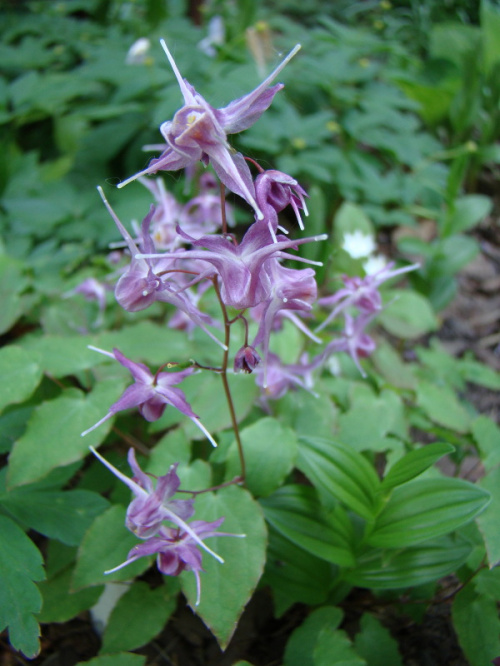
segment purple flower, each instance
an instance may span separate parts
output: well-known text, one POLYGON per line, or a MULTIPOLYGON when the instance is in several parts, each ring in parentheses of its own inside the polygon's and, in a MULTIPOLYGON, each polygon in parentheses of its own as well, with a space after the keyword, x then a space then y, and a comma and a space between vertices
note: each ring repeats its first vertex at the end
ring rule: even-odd
POLYGON ((220 179, 230 190, 243 197, 254 209, 259 219, 264 217, 255 199, 255 192, 249 168, 241 154, 233 152, 227 141, 227 135, 243 131, 256 122, 271 103, 275 95, 284 85, 279 84, 269 87, 271 83, 300 48, 300 44, 296 46, 268 78, 250 93, 233 101, 224 108, 215 109, 182 77, 165 42, 160 40, 179 84, 185 105, 177 111, 172 121, 165 122, 161 125, 160 130, 165 140, 165 149, 161 156, 153 160, 147 168, 119 185, 120 188, 140 176, 155 173, 160 170, 169 171, 184 168, 200 160, 205 164, 211 163, 220 179))
MULTIPOLYGON (((225 345, 221 342, 206 328, 206 324, 211 322, 210 317, 199 310, 175 279, 178 274, 178 260, 186 256, 183 251, 160 255, 160 259, 154 262, 144 258, 136 244, 111 207, 103 193, 102 188, 98 187, 101 198, 127 244, 132 257, 130 265, 120 278, 115 289, 115 296, 119 304, 126 310, 132 312, 138 311, 146 308, 156 301, 169 303, 185 314, 220 346, 225 349, 225 345)), ((149 213, 143 221, 141 227, 141 246, 145 253, 153 253, 155 248, 153 240, 149 235, 149 226, 155 213, 153 205, 149 213)))
POLYGON ((298 387, 302 388, 316 396, 312 389, 314 384, 313 380, 312 371, 322 364, 322 359, 317 358, 311 362, 308 361, 307 353, 302 355, 299 363, 295 364, 284 364, 276 354, 268 353, 266 378, 264 378, 264 371, 259 367, 256 371, 256 383, 264 389, 264 399, 270 398, 275 400, 284 396, 290 388, 298 387))
POLYGON ((111 405, 107 414, 93 426, 81 434, 84 436, 98 427, 117 413, 137 406, 141 414, 147 421, 155 421, 161 417, 167 405, 171 405, 190 418, 195 424, 206 436, 213 446, 218 446, 210 434, 202 424, 186 400, 184 393, 174 386, 193 373, 193 369, 189 368, 180 372, 157 372, 154 376, 146 365, 134 362, 124 356, 118 349, 114 349, 112 353, 90 346, 88 347, 114 359, 130 371, 135 382, 127 388, 119 400, 111 405))
POLYGON ((234 362, 234 372, 243 372, 248 374, 252 373, 261 360, 260 356, 252 346, 244 345, 236 354, 234 362))
POLYGON ((267 221, 271 233, 275 233, 278 227, 278 219, 277 214, 283 210, 286 206, 291 205, 296 216, 300 229, 304 229, 300 211, 303 210, 305 215, 308 215, 305 199, 308 196, 303 188, 299 185, 297 181, 290 176, 282 172, 274 170, 267 170, 258 175, 255 181, 256 200, 267 221))
POLYGON ((339 290, 333 295, 319 299, 319 304, 323 306, 336 306, 321 325, 315 330, 320 331, 325 327, 342 311, 351 306, 356 307, 361 313, 368 314, 375 314, 381 311, 382 307, 381 297, 378 291, 378 287, 384 282, 392 278, 419 268, 419 264, 410 265, 396 270, 392 270, 395 263, 391 262, 378 272, 367 276, 363 278, 343 276, 343 280, 345 287, 339 290))
POLYGON ((324 360, 333 353, 343 351, 348 353, 351 357, 362 376, 366 378, 366 374, 362 368, 359 359, 367 357, 375 351, 376 347, 376 343, 369 335, 365 333, 365 329, 368 324, 374 317, 376 313, 363 313, 354 318, 349 313, 344 313, 345 319, 345 328, 340 338, 330 342, 320 356, 324 360))
MULTIPOLYGON (((295 240, 289 240, 282 236, 274 243, 270 237, 266 227, 260 223, 254 223, 247 231, 239 245, 229 236, 205 236, 197 240, 178 230, 182 235, 196 247, 207 248, 203 250, 188 250, 182 254, 182 258, 199 260, 209 263, 214 267, 221 280, 221 296, 224 303, 237 309, 244 309, 255 306, 269 298, 272 285, 267 271, 263 269, 265 262, 271 257, 291 259, 308 263, 316 263, 288 253, 283 250, 294 249, 300 244, 325 240, 327 235, 323 235, 295 240)), ((164 255, 144 253, 138 257, 152 259, 161 259, 164 255)))
POLYGON ((91 451, 108 469, 131 489, 135 496, 127 510, 126 527, 144 541, 129 552, 126 561, 105 573, 112 573, 126 566, 141 557, 157 554, 157 566, 164 575, 178 576, 183 570, 195 572, 197 587, 197 606, 200 598, 200 586, 199 571, 202 570, 199 546, 223 564, 224 560, 204 543, 203 539, 213 536, 228 536, 243 537, 243 535, 220 533, 215 530, 223 523, 224 517, 212 522, 194 521, 190 524, 184 522, 194 514, 193 504, 194 500, 173 500, 169 499, 178 491, 180 481, 176 472, 177 464, 172 465, 168 473, 158 478, 155 490, 150 477, 142 471, 137 463, 133 449, 129 449, 128 460, 135 477, 130 479, 113 466, 92 447, 91 451), (164 526, 164 520, 175 524, 175 528, 164 526))

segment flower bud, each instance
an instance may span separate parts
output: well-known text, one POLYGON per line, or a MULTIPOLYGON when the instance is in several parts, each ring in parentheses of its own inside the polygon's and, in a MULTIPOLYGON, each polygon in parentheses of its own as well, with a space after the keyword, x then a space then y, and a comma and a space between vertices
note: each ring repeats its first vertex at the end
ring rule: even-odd
POLYGON ((253 371, 260 362, 261 358, 253 347, 246 345, 239 350, 235 356, 234 367, 234 372, 243 372, 248 374, 253 372, 253 371))

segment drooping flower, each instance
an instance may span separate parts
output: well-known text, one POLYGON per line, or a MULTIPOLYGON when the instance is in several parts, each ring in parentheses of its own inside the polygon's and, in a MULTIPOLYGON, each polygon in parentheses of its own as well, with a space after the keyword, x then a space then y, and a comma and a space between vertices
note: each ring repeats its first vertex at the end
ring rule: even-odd
POLYGON ((90 428, 83 432, 82 436, 89 433, 116 414, 121 411, 136 407, 147 421, 155 421, 161 417, 167 405, 171 405, 190 418, 209 440, 214 447, 218 445, 196 415, 187 401, 181 389, 174 387, 194 372, 193 367, 179 372, 158 372, 154 375, 145 364, 133 362, 123 355, 118 349, 114 349, 112 353, 89 345, 89 348, 116 360, 130 371, 135 382, 126 389, 120 399, 111 405, 106 415, 90 428))
POLYGON ((303 354, 297 364, 287 364, 283 363, 279 356, 270 352, 267 359, 266 379, 264 379, 264 373, 263 369, 259 367, 255 372, 257 385, 263 388, 263 396, 264 400, 271 399, 276 400, 284 396, 290 388, 299 387, 314 395, 313 387, 314 383, 312 372, 324 361, 318 357, 310 363, 307 354, 303 354))
POLYGON ((128 460, 134 474, 133 480, 126 476, 99 454, 93 447, 89 447, 92 452, 108 469, 131 489, 135 496, 128 508, 126 518, 126 527, 144 541, 129 552, 126 561, 105 573, 112 573, 126 566, 141 557, 158 554, 157 563, 160 572, 166 575, 177 576, 184 570, 193 572, 196 578, 197 590, 196 606, 200 599, 200 584, 199 571, 203 570, 199 548, 203 549, 220 562, 225 561, 205 544, 204 539, 213 536, 223 536, 244 537, 245 535, 230 534, 217 532, 217 528, 223 523, 224 517, 212 522, 200 521, 184 522, 194 515, 193 500, 170 500, 181 484, 176 472, 177 464, 172 465, 166 475, 158 477, 155 489, 149 475, 143 472, 136 461, 133 449, 129 449, 128 460), (164 525, 165 521, 173 523, 175 528, 164 525))
POLYGON ((318 332, 325 327, 341 312, 352 306, 356 307, 361 313, 372 314, 382 311, 382 300, 378 288, 384 282, 399 275, 418 269, 420 264, 414 264, 393 270, 394 262, 390 262, 376 273, 370 274, 363 278, 343 276, 344 287, 331 296, 321 298, 318 302, 321 306, 335 306, 324 322, 317 328, 318 332))
MULTIPOLYGON (((159 301, 171 304, 187 316, 221 347, 225 349, 225 345, 218 340, 205 325, 212 322, 209 316, 201 312, 176 281, 174 277, 178 268, 177 261, 186 255, 181 251, 156 256, 157 260, 145 259, 131 236, 121 222, 107 200, 100 186, 98 190, 105 205, 123 237, 131 254, 131 261, 129 266, 121 276, 115 288, 115 297, 119 304, 126 310, 132 312, 139 311, 148 307, 154 302, 159 301)), ((141 247, 145 253, 154 253, 154 243, 149 233, 149 226, 156 210, 152 206, 149 213, 143 221, 141 227, 141 247)))
POLYGON ((302 209, 307 217, 308 212, 305 199, 308 195, 298 182, 289 175, 279 171, 273 170, 266 170, 259 174, 255 181, 256 200, 260 208, 264 213, 264 217, 268 225, 270 232, 275 235, 278 225, 278 213, 282 211, 286 206, 291 205, 297 219, 300 229, 303 231, 304 227, 300 213, 302 209))
POLYGON ((160 40, 179 84, 185 105, 177 111, 172 121, 164 122, 159 128, 165 140, 164 151, 160 157, 152 160, 148 167, 119 185, 120 188, 142 175, 154 173, 161 170, 168 171, 184 168, 200 160, 205 164, 211 163, 220 179, 230 190, 243 197, 254 209, 258 218, 262 219, 263 215, 255 199, 255 192, 249 168, 242 156, 232 150, 227 141, 227 135, 241 132, 255 123, 270 105, 275 95, 284 85, 279 84, 269 87, 271 83, 282 70, 299 49, 300 45, 296 46, 268 78, 250 93, 233 101, 224 108, 215 109, 182 77, 165 42, 160 40))
POLYGON ((234 372, 243 372, 247 374, 251 374, 260 362, 261 358, 253 347, 248 345, 243 345, 235 356, 234 365, 234 372))
POLYGON ((376 350, 376 344, 372 337, 365 332, 367 326, 375 316, 375 312, 370 314, 365 312, 359 315, 355 318, 348 313, 344 313, 345 321, 344 330, 340 337, 330 342, 320 356, 321 360, 325 360, 332 354, 338 352, 345 352, 350 355, 361 375, 366 378, 366 374, 361 366, 360 359, 370 356, 376 350))

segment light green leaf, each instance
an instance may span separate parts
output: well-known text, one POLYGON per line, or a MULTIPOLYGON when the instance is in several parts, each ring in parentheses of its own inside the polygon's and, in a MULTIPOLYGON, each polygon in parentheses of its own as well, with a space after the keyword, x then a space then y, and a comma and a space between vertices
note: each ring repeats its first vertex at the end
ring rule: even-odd
POLYGON ((424 410, 431 420, 445 427, 460 433, 467 432, 470 424, 470 416, 458 400, 455 394, 448 386, 434 384, 428 381, 420 381, 417 391, 417 404, 424 410))
POLYGON ((13 325, 24 311, 24 303, 21 295, 27 286, 28 281, 24 273, 24 265, 19 261, 6 255, 0 255, 0 301, 2 305, 0 312, 0 334, 7 332, 13 325))
POLYGON ((479 482, 479 486, 491 494, 491 502, 482 515, 478 519, 478 525, 485 542, 486 550, 490 567, 496 566, 500 561, 500 531, 498 527, 498 517, 500 514, 500 466, 488 471, 488 472, 479 482))
POLYGON ((487 0, 481 0, 480 22, 484 64, 486 72, 491 75, 495 75, 500 59, 500 12, 497 5, 487 0))
POLYGON ((113 568, 125 561, 130 550, 141 542, 125 528, 125 507, 115 505, 102 514, 96 519, 88 530, 81 544, 71 586, 71 590, 77 590, 84 587, 103 584, 115 581, 122 581, 132 579, 146 570, 152 562, 152 558, 141 558, 113 574, 105 574, 104 572, 113 568))
POLYGON ((413 450, 397 461, 390 469, 385 476, 382 482, 382 489, 387 490, 407 482, 421 474, 443 456, 454 451, 454 447, 447 443, 433 443, 418 449, 413 450))
POLYGON ((331 517, 327 517, 323 508, 320 504, 313 488, 305 486, 294 486, 288 485, 279 489, 271 496, 261 501, 267 521, 284 536, 301 548, 322 559, 343 566, 354 566, 355 562, 350 543, 352 538, 350 521, 346 516, 335 512, 331 517))
POLYGON ((378 318, 380 323, 392 334, 398 337, 412 339, 436 330, 438 327, 438 323, 428 300, 416 292, 393 289, 387 292, 387 306, 380 314, 378 318))
POLYGON ((292 634, 287 644, 284 657, 284 666, 316 666, 314 656, 314 650, 321 632, 325 629, 333 631, 339 626, 342 620, 343 614, 339 608, 331 606, 325 606, 313 611, 299 627, 292 634))
POLYGON ((102 640, 101 653, 111 653, 139 648, 152 640, 163 628, 176 607, 179 585, 176 579, 166 578, 166 584, 151 590, 145 582, 135 581, 130 588, 118 601, 111 613, 102 640))
POLYGON ((371 358, 375 366, 389 384, 399 388, 413 390, 416 386, 416 379, 411 365, 403 362, 396 350, 389 344, 381 340, 378 343, 377 348, 371 358))
POLYGON ((237 621, 254 590, 263 571, 266 553, 267 532, 261 508, 248 492, 240 487, 231 486, 219 490, 216 494, 208 493, 198 496, 196 500, 196 519, 212 521, 224 516, 225 520, 219 531, 237 534, 245 534, 245 538, 229 537, 212 537, 207 545, 225 559, 223 565, 207 553, 203 553, 203 566, 204 570, 201 574, 201 603, 195 608, 196 588, 193 572, 186 572, 181 575, 182 588, 190 603, 213 633, 222 647, 228 643, 236 627, 237 621), (219 603, 222 598, 225 604, 219 603))
POLYGON ((87 529, 93 521, 96 516, 100 514, 109 506, 109 502, 96 493, 84 490, 57 491, 30 485, 18 487, 0 497, 0 503, 11 514, 22 523, 44 535, 58 540, 68 545, 78 545, 87 529))
POLYGON ((450 233, 458 233, 469 230, 476 225, 490 213, 493 202, 488 196, 479 194, 472 194, 466 196, 460 197, 454 202, 455 208, 453 213, 447 224, 447 228, 450 233))
POLYGON ((323 503, 332 507, 337 499, 363 517, 369 520, 373 518, 376 512, 376 496, 380 482, 373 468, 365 457, 350 447, 336 441, 310 437, 300 437, 299 442, 299 454, 296 466, 305 474, 318 490, 323 503))
POLYGON ((350 640, 345 632, 341 630, 333 630, 329 627, 323 627, 319 633, 313 652, 314 666, 367 666, 367 662, 361 656, 357 655, 350 640))
POLYGON ((490 500, 490 494, 468 482, 458 479, 443 477, 438 479, 416 480, 395 488, 387 503, 378 516, 366 542, 373 546, 397 548, 412 545, 447 534, 470 521, 486 507, 490 500))
POLYGON ((28 399, 39 383, 42 376, 41 370, 35 359, 21 348, 16 346, 6 346, 0 350, 0 375, 2 379, 0 386, 0 412, 7 404, 18 403, 28 399))
POLYGON ((437 580, 455 571, 465 562, 471 551, 471 545, 465 540, 452 537, 441 538, 408 548, 389 551, 373 550, 359 558, 356 568, 343 574, 344 580, 358 587, 366 587, 372 589, 398 589, 422 585, 429 582, 437 580))
POLYGON ((0 515, 0 532, 2 536, 0 540, 0 632, 9 627, 10 642, 13 648, 22 652, 28 658, 34 658, 40 651, 39 639, 40 629, 33 615, 39 612, 42 604, 42 599, 38 588, 33 581, 42 581, 45 577, 42 556, 31 540, 25 534, 10 518, 0 515))
POLYGON ((103 590, 103 586, 98 586, 81 590, 77 592, 70 591, 70 584, 74 569, 70 567, 57 574, 52 578, 39 584, 39 588, 43 598, 43 607, 37 619, 40 623, 65 622, 70 620, 83 611, 87 610, 93 606, 98 600, 103 590))
MULTIPOLYGON (((267 417, 242 430, 241 437, 246 463, 246 475, 245 484, 254 496, 266 497, 279 487, 293 468, 297 452, 297 440, 294 431, 284 426, 274 418, 267 417)), ((241 473, 239 457, 235 441, 229 450, 226 473, 226 479, 230 480, 241 473)))
POLYGON ((332 432, 336 429, 338 410, 328 396, 326 391, 322 391, 322 385, 319 381, 316 387, 319 394, 318 398, 303 390, 295 391, 289 391, 277 404, 277 413, 282 421, 293 429, 297 435, 324 437, 330 437, 332 432))
POLYGON ((89 445, 96 446, 104 440, 111 426, 111 420, 83 438, 81 434, 106 414, 110 405, 118 399, 125 383, 114 379, 100 382, 90 394, 85 395, 77 389, 66 389, 59 397, 43 403, 34 409, 25 432, 15 444, 9 460, 10 464, 8 485, 12 487, 36 481, 43 478, 55 467, 67 465, 82 458, 87 455, 89 445))
POLYGON ((360 632, 356 634, 354 642, 356 651, 360 656, 364 658, 369 666, 402 666, 402 662, 395 639, 391 636, 390 632, 372 614, 366 613, 361 617, 360 628, 360 632))
POLYGON ((491 419, 484 415, 481 415, 471 423, 471 432, 478 446, 482 462, 486 470, 492 470, 500 464, 500 428, 491 419))
POLYGON ((96 657, 88 661, 80 662, 75 666, 144 666, 146 660, 146 656, 129 653, 120 653, 113 655, 107 655, 96 657))
POLYGON ((484 666, 500 655, 500 623, 496 601, 484 596, 479 596, 470 584, 464 587, 455 597, 452 607, 452 614, 453 624, 460 644, 471 666, 484 666))

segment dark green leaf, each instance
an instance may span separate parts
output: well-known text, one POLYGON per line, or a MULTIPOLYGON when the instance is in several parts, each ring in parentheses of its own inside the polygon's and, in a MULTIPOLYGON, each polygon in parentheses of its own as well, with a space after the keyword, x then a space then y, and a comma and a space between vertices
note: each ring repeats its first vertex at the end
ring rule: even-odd
POLYGON ((96 604, 103 590, 103 586, 98 586, 81 590, 77 592, 70 591, 70 585, 73 572, 73 568, 67 568, 56 575, 52 578, 39 584, 39 588, 43 598, 43 606, 37 620, 42 623, 61 622, 65 622, 70 620, 83 611, 87 610, 96 604))
POLYGON ((416 477, 430 467, 443 456, 454 451, 454 447, 446 443, 433 443, 419 449, 413 450, 397 461, 389 470, 382 482, 382 489, 385 490, 392 488, 407 482, 416 477))
POLYGON ((402 660, 395 640, 387 629, 371 614, 366 613, 361 617, 360 627, 360 632, 356 634, 354 642, 355 648, 357 653, 366 660, 369 666, 402 666, 402 660))
POLYGON ((496 601, 484 596, 479 596, 470 584, 464 587, 455 597, 452 608, 452 614, 453 624, 460 644, 472 666, 484 666, 500 655, 500 623, 496 601))
POLYGON ((0 375, 2 379, 0 386, 0 411, 9 404, 22 402, 30 396, 37 386, 41 378, 42 374, 40 367, 34 358, 20 347, 12 346, 7 346, 0 350, 0 375))
POLYGON ((338 608, 331 606, 325 606, 313 611, 307 618, 300 627, 295 630, 291 636, 287 644, 284 657, 284 666, 317 666, 313 655, 315 647, 322 630, 326 629, 333 632, 340 625, 343 615, 342 611, 338 608))

